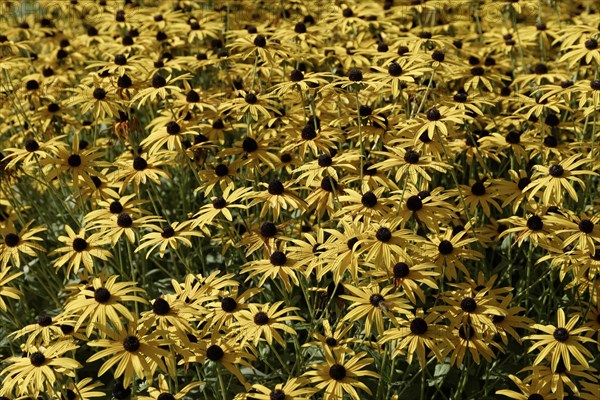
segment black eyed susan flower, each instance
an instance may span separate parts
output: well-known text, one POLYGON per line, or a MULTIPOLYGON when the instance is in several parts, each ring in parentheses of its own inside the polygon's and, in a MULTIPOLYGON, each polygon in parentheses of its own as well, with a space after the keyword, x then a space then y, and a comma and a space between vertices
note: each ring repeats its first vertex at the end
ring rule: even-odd
POLYGON ((23 148, 6 148, 2 151, 6 153, 5 160, 8 161, 7 168, 13 168, 20 164, 25 168, 29 167, 34 163, 42 160, 56 153, 59 148, 63 148, 66 146, 62 140, 66 136, 62 135, 60 136, 56 136, 46 141, 38 141, 33 138, 27 138, 23 143, 23 148))
POLYGON ((261 219, 266 217, 268 212, 272 213, 274 221, 279 221, 280 211, 295 210, 305 210, 307 207, 306 202, 298 196, 293 188, 294 181, 282 182, 277 179, 273 179, 267 184, 261 182, 261 186, 266 187, 266 190, 248 195, 248 199, 252 199, 248 206, 251 207, 257 204, 263 204, 259 216, 261 219))
POLYGON ((461 204, 464 200, 464 207, 466 208, 470 215, 474 215, 478 208, 481 207, 485 215, 489 217, 491 214, 491 210, 490 205, 494 207, 499 212, 502 210, 501 205, 495 199, 497 190, 494 182, 484 178, 482 179, 478 179, 470 182, 470 186, 466 185, 460 185, 459 188, 449 190, 449 193, 457 197, 461 197, 461 204))
POLYGON ((399 257, 408 257, 407 250, 419 242, 423 240, 420 236, 414 234, 411 230, 405 229, 397 229, 399 220, 393 220, 388 223, 383 222, 379 223, 373 223, 365 233, 365 238, 356 243, 360 247, 359 254, 364 257, 364 262, 372 262, 378 265, 390 265, 399 257))
POLYGON ((190 239, 195 236, 200 238, 204 233, 194 230, 188 229, 192 221, 186 221, 182 222, 175 222, 171 224, 166 224, 162 226, 149 224, 145 227, 154 231, 146 234, 141 239, 141 244, 135 250, 136 253, 147 248, 146 259, 158 248, 158 254, 162 259, 168 247, 177 251, 180 243, 188 247, 192 247, 192 243, 190 239))
POLYGON ((477 260, 481 258, 482 254, 470 248, 469 244, 477 241, 477 239, 472 237, 464 238, 468 234, 468 230, 462 230, 453 235, 453 229, 449 229, 438 235, 429 235, 429 241, 420 244, 425 252, 424 256, 438 267, 436 272, 442 274, 447 278, 454 280, 458 277, 456 269, 458 268, 466 277, 470 276, 469 272, 462 261, 464 259, 477 260))
POLYGON ((55 178, 64 175, 70 175, 71 179, 67 181, 77 192, 81 179, 86 182, 89 187, 96 186, 91 178, 97 174, 94 168, 101 165, 97 159, 104 156, 98 147, 91 147, 80 149, 80 139, 78 133, 74 137, 71 150, 66 147, 57 148, 56 154, 39 161, 44 168, 45 179, 50 182, 55 178))
POLYGON ((407 320, 401 320, 401 326, 396 327, 386 330, 383 336, 380 340, 380 343, 385 343, 389 341, 398 341, 391 357, 396 357, 408 350, 407 361, 411 365, 414 354, 416 352, 421 368, 425 368, 427 350, 431 351, 439 361, 443 360, 443 355, 448 344, 447 338, 449 329, 446 325, 436 324, 441 317, 436 313, 430 313, 425 316, 422 309, 418 309, 415 315, 409 314, 407 320))
POLYGON ((452 344, 448 349, 450 360, 451 365, 462 366, 467 350, 476 364, 480 364, 482 356, 489 364, 496 356, 491 347, 503 352, 503 349, 496 343, 492 341, 480 330, 467 323, 468 324, 462 324, 454 329, 450 338, 452 344))
POLYGON ((139 396, 138 400, 179 400, 187 396, 189 392, 203 385, 203 382, 197 381, 189 383, 178 391, 170 388, 167 380, 163 374, 159 374, 158 379, 157 386, 151 386, 147 388, 148 396, 139 396))
POLYGON ((527 371, 531 371, 530 375, 524 378, 523 382, 529 384, 537 380, 544 386, 550 388, 551 392, 555 395, 557 399, 566 399, 565 394, 568 394, 564 387, 568 387, 573 394, 578 395, 579 391, 577 385, 572 378, 575 377, 595 383, 599 380, 594 376, 597 371, 593 366, 588 368, 578 365, 572 365, 569 371, 561 361, 560 361, 555 369, 545 366, 534 365, 534 366, 523 368, 522 372, 527 371))
POLYGON ((224 291, 219 298, 212 302, 208 302, 206 306, 209 311, 207 317, 208 323, 214 330, 218 330, 222 327, 229 327, 235 322, 239 321, 241 316, 240 312, 248 308, 248 300, 262 291, 260 288, 252 288, 238 294, 238 289, 236 288, 231 291, 224 291))
POLYGON ((299 287, 300 283, 297 274, 303 272, 295 266, 297 260, 290 258, 293 256, 285 251, 275 249, 266 259, 248 262, 240 272, 243 274, 250 273, 246 279, 249 280, 256 276, 261 275, 258 286, 262 286, 266 282, 267 278, 277 281, 281 280, 287 292, 292 291, 292 284, 299 287))
POLYGON ((119 214, 126 213, 132 216, 137 216, 148 212, 138 206, 148 203, 146 200, 136 198, 137 194, 132 194, 120 197, 118 195, 112 198, 98 201, 96 209, 90 212, 84 216, 84 224, 89 224, 92 226, 105 224, 106 220, 117 219, 119 214))
POLYGON ((545 245, 549 240, 553 226, 549 219, 549 216, 533 214, 523 218, 515 216, 500 220, 499 223, 504 224, 509 227, 499 234, 499 239, 512 233, 518 233, 516 240, 517 245, 521 246, 525 240, 528 240, 535 245, 545 245))
POLYGON ((272 390, 263 385, 259 384, 255 384, 251 387, 256 392, 248 394, 248 398, 260 400, 307 400, 313 396, 317 390, 308 386, 309 380, 300 376, 299 378, 291 378, 284 384, 276 384, 272 390))
POLYGON ((371 395, 372 393, 368 386, 359 379, 362 377, 371 377, 377 379, 380 377, 377 373, 363 369, 375 361, 370 358, 365 358, 366 352, 357 353, 347 360, 344 353, 335 355, 331 350, 325 347, 325 360, 323 363, 311 365, 313 369, 305 373, 310 383, 320 390, 324 390, 323 400, 328 400, 341 399, 346 393, 354 400, 360 399, 357 388, 371 395))
POLYGON ((426 297, 424 289, 425 286, 434 289, 439 289, 436 283, 436 279, 440 274, 432 270, 437 269, 434 264, 427 262, 420 263, 411 257, 403 257, 397 262, 393 263, 390 269, 384 270, 380 268, 378 264, 365 264, 373 269, 368 274, 376 278, 376 282, 386 283, 388 284, 393 283, 396 290, 402 292, 413 304, 417 305, 417 297, 422 303, 426 303, 426 297))
POLYGON ((151 384, 157 366, 161 371, 167 371, 163 358, 169 357, 169 351, 162 348, 163 341, 157 338, 160 334, 160 331, 149 332, 149 327, 142 325, 137 326, 136 322, 132 320, 128 327, 121 326, 116 330, 106 328, 106 323, 99 328, 109 338, 89 341, 88 346, 102 348, 86 360, 88 363, 109 357, 102 365, 98 371, 98 376, 102 376, 116 365, 113 376, 117 378, 123 377, 123 384, 126 388, 135 378, 144 378, 151 384))
POLYGON ((240 367, 253 368, 249 361, 254 361, 256 358, 251 354, 246 351, 240 346, 227 340, 219 336, 215 335, 209 340, 203 340, 201 343, 201 350, 197 353, 185 357, 178 363, 181 364, 203 362, 205 366, 218 368, 223 367, 233 375, 248 389, 252 386, 247 383, 246 379, 240 370, 240 367))
POLYGON ((6 360, 11 364, 2 369, 5 376, 3 380, 3 388, 9 389, 9 393, 14 391, 18 396, 24 395, 25 396, 32 395, 37 397, 41 392, 52 391, 55 383, 67 377, 75 377, 75 370, 83 367, 80 363, 70 357, 64 357, 65 353, 75 350, 79 347, 74 343, 70 341, 58 341, 49 345, 37 348, 30 347, 25 357, 11 357, 6 360))
POLYGON ((133 183, 133 192, 139 192, 140 186, 145 184, 149 180, 157 185, 161 185, 161 179, 166 180, 170 179, 170 174, 158 167, 169 163, 164 160, 166 154, 152 154, 142 153, 134 156, 127 152, 117 163, 119 170, 113 174, 113 179, 117 182, 121 182, 120 193, 123 193, 128 187, 130 183, 133 183))
POLYGON ((535 341, 528 351, 530 352, 540 348, 540 352, 533 363, 536 365, 549 356, 551 357, 551 366, 552 370, 556 370, 559 362, 563 362, 567 371, 571 371, 571 355, 584 367, 589 367, 586 357, 592 357, 590 351, 584 347, 583 343, 591 342, 595 340, 579 334, 589 331, 590 328, 584 326, 575 328, 580 316, 574 315, 567 323, 563 309, 559 309, 557 313, 557 326, 536 324, 532 327, 545 333, 543 334, 536 334, 528 336, 524 339, 535 341))
POLYGON ((498 305, 496 298, 485 289, 482 289, 475 293, 470 290, 462 290, 445 293, 443 299, 447 305, 443 306, 436 306, 435 310, 443 313, 443 316, 449 320, 452 326, 457 327, 469 327, 479 332, 483 332, 487 330, 495 333, 495 327, 493 323, 493 315, 505 316, 507 312, 498 305))
POLYGON ((36 257, 38 252, 45 252, 44 247, 37 243, 39 241, 43 241, 43 239, 35 236, 37 234, 47 230, 43 227, 29 228, 34 221, 30 221, 17 233, 15 229, 12 226, 3 232, 3 243, 0 244, 0 253, 3 271, 11 261, 18 269, 21 265, 20 253, 22 253, 32 257, 36 257))
POLYGON ((368 190, 362 194, 352 189, 345 189, 343 195, 339 196, 339 200, 343 206, 334 216, 334 218, 346 215, 361 215, 365 220, 365 222, 374 221, 380 221, 383 216, 387 215, 390 211, 391 201, 384 196, 385 187, 381 187, 374 190, 368 190))
POLYGON ((523 190, 528 193, 528 198, 531 199, 543 190, 541 198, 543 204, 548 205, 555 203, 562 203, 564 189, 566 190, 570 198, 576 201, 578 200, 578 195, 571 183, 577 183, 581 188, 585 188, 585 184, 579 175, 597 175, 595 172, 587 170, 578 170, 578 168, 591 161, 585 158, 580 158, 580 154, 576 154, 564 159, 557 163, 553 162, 549 166, 535 165, 531 183, 523 190))
POLYGON ((451 196, 446 193, 443 188, 438 187, 430 191, 426 189, 418 191, 417 187, 411 184, 407 184, 401 191, 394 191, 390 199, 396 203, 398 208, 396 212, 401 221, 400 227, 404 228, 406 226, 416 222, 419 227, 424 226, 432 232, 439 232, 440 226, 444 225, 444 221, 450 221, 452 218, 452 205, 444 200, 451 196))
POLYGON ((308 342, 303 344, 303 347, 308 347, 317 345, 323 348, 328 347, 333 353, 344 352, 351 355, 355 354, 354 350, 349 346, 353 343, 360 341, 361 340, 351 337, 349 333, 353 326, 352 324, 338 323, 334 331, 328 319, 323 319, 323 333, 315 332, 314 331, 313 336, 317 341, 308 342))
POLYGON ((123 326, 122 321, 119 314, 130 321, 134 321, 134 316, 131 311, 124 306, 122 302, 129 302, 148 303, 145 299, 135 294, 144 292, 143 288, 136 287, 136 282, 117 282, 118 276, 113 274, 105 280, 98 278, 94 278, 91 284, 70 300, 65 306, 66 313, 74 313, 77 317, 76 330, 85 323, 86 325, 86 333, 89 337, 94 330, 98 330, 106 329, 108 320, 119 331, 123 326))
POLYGON ((69 276, 72 271, 77 273, 82 265, 90 274, 94 274, 94 257, 105 261, 111 256, 111 252, 101 247, 109 242, 103 239, 100 235, 96 234, 86 237, 85 232, 85 228, 80 229, 77 234, 69 225, 65 225, 65 230, 68 236, 59 236, 58 240, 66 245, 65 246, 57 248, 48 255, 52 255, 63 254, 54 261, 54 266, 57 270, 67 264, 66 275, 69 276))
POLYGON ((198 212, 194 215, 194 219, 190 227, 193 229, 197 227, 201 228, 208 225, 214 225, 213 219, 214 221, 218 216, 223 215, 227 221, 233 221, 233 216, 231 212, 234 209, 244 209, 248 207, 243 204, 236 204, 236 201, 245 200, 252 188, 240 188, 226 187, 221 196, 217 196, 212 199, 211 203, 202 206, 198 212))
POLYGON ((596 243, 600 243, 600 215, 594 215, 590 217, 585 214, 578 215, 570 215, 567 217, 555 214, 547 216, 549 220, 556 229, 555 234, 564 238, 562 245, 563 248, 570 245, 574 246, 574 249, 580 250, 584 252, 595 253, 596 249, 596 243))
POLYGON ((132 103, 137 103, 139 108, 148 102, 154 102, 158 99, 162 100, 166 99, 174 93, 179 93, 182 89, 175 85, 177 82, 191 78, 191 74, 183 74, 175 76, 171 75, 167 76, 167 78, 163 77, 159 72, 157 72, 147 78, 148 87, 138 91, 131 99, 132 103))
POLYGON ((349 272, 354 282, 357 282, 359 273, 362 269, 359 266, 359 252, 361 248, 359 241, 365 237, 366 224, 357 219, 353 220, 341 219, 339 229, 326 229, 325 233, 331 235, 331 241, 323 244, 324 251, 323 256, 328 262, 325 263, 317 274, 317 280, 321 280, 324 275, 330 272, 333 273, 333 281, 336 283, 340 282, 345 273, 349 272))
POLYGON ((191 333, 193 329, 189 322, 193 317, 196 312, 196 309, 182 301, 174 294, 168 294, 156 298, 151 304, 151 311, 141 312, 140 324, 146 324, 166 333, 167 332, 173 333, 175 337, 191 333))
POLYGON ((271 346, 273 339, 285 348, 285 342, 278 330, 285 332, 291 335, 297 335, 296 331, 285 323, 288 321, 304 321, 304 319, 296 315, 284 315, 290 312, 300 310, 296 307, 288 307, 278 310, 278 309, 285 302, 281 301, 271 304, 264 304, 260 307, 249 303, 247 309, 241 310, 238 318, 239 332, 242 337, 241 343, 242 347, 247 341, 256 346, 262 338, 271 346))
POLYGON ((12 274, 10 274, 11 267, 4 267, 0 269, 0 310, 7 312, 7 305, 4 298, 11 298, 17 300, 21 297, 23 293, 18 289, 14 287, 8 286, 8 283, 14 280, 23 274, 23 272, 19 272, 12 274))
POLYGON ((517 400, 528 400, 532 399, 545 400, 555 400, 557 399, 556 395, 551 392, 551 388, 535 376, 528 384, 524 382, 516 376, 511 374, 507 377, 518 387, 520 392, 512 391, 514 390, 504 389, 496 391, 496 395, 500 395, 517 400))
POLYGON ((64 336, 63 327, 68 325, 71 326, 75 324, 75 321, 63 313, 53 317, 47 314, 42 314, 37 316, 34 323, 28 325, 17 331, 13 332, 10 336, 16 339, 27 335, 26 345, 27 347, 34 346, 47 346, 60 339, 64 336))
POLYGON ((93 379, 89 377, 86 377, 77 382, 71 382, 63 386, 61 392, 64 391, 67 400, 87 400, 89 399, 104 397, 105 393, 98 390, 103 384, 98 382, 93 383, 93 379))
POLYGON ((370 337, 373 325, 377 334, 382 335, 385 329, 384 324, 384 316, 395 325, 399 324, 395 314, 409 314, 410 307, 405 301, 401 293, 392 293, 393 286, 389 285, 381 289, 378 285, 374 285, 359 287, 354 287, 350 285, 344 285, 344 287, 351 295, 340 295, 341 298, 350 302, 349 309, 350 311, 344 316, 343 321, 350 321, 354 322, 365 319, 365 336, 370 337))
MULTIPOLYGON (((136 218, 136 216, 127 212, 122 211, 116 215, 106 219, 99 220, 96 227, 100 230, 98 234, 110 241, 111 245, 115 245, 124 234, 131 244, 136 242, 136 233, 139 229, 150 227, 152 222, 158 222, 162 220, 160 217, 154 216, 147 216, 136 218)), ((119 208, 119 206, 115 204, 114 208, 119 208)), ((116 203, 112 202, 111 206, 116 203)))

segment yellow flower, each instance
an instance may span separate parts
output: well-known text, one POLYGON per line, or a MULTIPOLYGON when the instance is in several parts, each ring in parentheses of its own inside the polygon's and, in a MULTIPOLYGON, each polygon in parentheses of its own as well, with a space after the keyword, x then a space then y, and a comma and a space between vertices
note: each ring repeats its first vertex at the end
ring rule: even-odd
POLYGON ((54 261, 54 267, 58 270, 68 262, 66 276, 69 276, 73 269, 74 274, 78 272, 82 263, 88 273, 94 274, 94 258, 98 258, 102 260, 106 260, 111 256, 111 252, 101 247, 109 242, 102 239, 100 234, 94 234, 85 239, 85 228, 81 228, 77 234, 68 224, 64 226, 68 236, 59 236, 58 240, 67 246, 57 248, 48 255, 65 253, 54 261))
POLYGON ((256 384, 251 387, 256 391, 254 393, 248 394, 248 398, 260 400, 309 400, 317 390, 313 388, 306 387, 309 382, 306 378, 299 377, 301 378, 291 378, 284 384, 276 384, 273 389, 270 389, 265 386, 260 384, 256 384))
POLYGON ((202 206, 198 212, 193 215, 194 219, 191 225, 191 229, 198 227, 202 228, 208 225, 214 224, 213 221, 218 215, 223 215, 227 221, 233 221, 233 217, 231 210, 236 208, 241 209, 247 208, 246 205, 234 203, 240 200, 245 200, 248 194, 253 189, 249 188, 239 188, 234 190, 234 188, 230 186, 226 187, 221 196, 217 196, 212 199, 211 203, 202 206))
POLYGON ((22 295, 23 293, 19 290, 13 287, 7 286, 8 283, 22 275, 23 275, 23 272, 18 272, 14 274, 10 275, 9 274, 11 267, 4 267, 0 269, 0 310, 7 312, 7 306, 3 298, 3 297, 7 297, 18 300, 22 295))
POLYGON ((544 332, 544 334, 537 334, 528 336, 523 339, 535 341, 528 352, 540 349, 540 353, 535 359, 534 364, 538 364, 548 356, 551 356, 551 366, 552 370, 556 370, 558 364, 561 360, 568 372, 571 370, 571 356, 575 357, 578 362, 585 367, 589 367, 586 357, 593 358, 592 353, 583 346, 583 343, 596 341, 594 339, 584 336, 578 335, 590 331, 589 327, 584 326, 574 329, 580 317, 576 315, 572 317, 566 322, 564 310, 559 309, 557 315, 557 326, 549 325, 534 324, 533 328, 544 332))
POLYGON ((581 188, 586 188, 582 179, 577 176, 582 175, 590 175, 597 176, 597 173, 587 170, 578 170, 576 169, 592 160, 584 158, 580 159, 581 154, 575 154, 557 163, 553 163, 549 166, 535 165, 531 183, 522 190, 528 193, 528 198, 531 199, 543 189, 542 201, 544 205, 558 204, 562 204, 563 194, 563 189, 567 191, 569 195, 573 200, 578 201, 578 196, 576 191, 572 185, 572 181, 578 183, 581 188))
POLYGON ((75 377, 75 370, 82 367, 80 363, 69 357, 61 357, 67 352, 75 350, 79 347, 70 341, 58 341, 46 347, 41 347, 37 348, 33 347, 28 348, 28 357, 11 357, 6 360, 11 364, 3 369, 3 374, 6 374, 3 380, 3 387, 12 392, 14 390, 17 395, 33 396, 37 397, 40 392, 53 392, 53 387, 57 380, 63 380, 63 376, 75 377))
POLYGON ((196 236, 200 237, 205 235, 204 233, 187 229, 191 223, 191 221, 186 221, 184 222, 175 222, 169 225, 165 225, 162 227, 155 225, 148 225, 145 227, 152 229, 154 232, 147 233, 141 238, 142 242, 135 250, 136 253, 146 248, 149 248, 146 254, 147 259, 157 247, 159 249, 158 253, 161 259, 163 258, 167 247, 177 250, 181 242, 188 247, 192 247, 192 243, 189 238, 196 236))
POLYGON ((341 321, 351 321, 355 322, 364 320, 365 324, 365 336, 368 338, 371 334, 372 326, 375 325, 377 334, 382 335, 384 332, 384 314, 392 322, 396 325, 398 324, 395 314, 399 313, 404 314, 410 314, 409 307, 403 299, 401 293, 389 293, 393 290, 393 286, 389 285, 381 289, 377 286, 373 285, 362 287, 354 287, 350 285, 344 285, 344 288, 352 295, 342 295, 341 298, 351 302, 348 312, 341 321))
POLYGON ((69 301, 65 306, 65 311, 69 313, 73 313, 77 315, 77 322, 75 326, 76 331, 82 324, 87 323, 86 334, 89 337, 94 329, 107 329, 109 320, 117 330, 121 330, 123 325, 119 314, 130 321, 134 321, 134 316, 130 310, 128 310, 122 302, 132 301, 142 303, 148 303, 145 299, 136 295, 135 292, 144 292, 144 289, 135 287, 136 282, 117 282, 118 276, 114 275, 107 278, 105 282, 100 278, 94 278, 90 285, 69 301))
POLYGON ((103 385, 100 383, 92 383, 92 378, 87 377, 77 382, 72 382, 68 384, 63 386, 63 390, 68 400, 87 400, 93 398, 105 397, 105 393, 100 391, 95 390, 103 385))
POLYGON ((0 244, 0 255, 2 263, 2 269, 5 269, 11 260, 16 267, 20 267, 21 264, 20 253, 26 254, 32 257, 37 257, 36 250, 40 252, 45 252, 45 248, 34 242, 44 240, 35 236, 38 233, 46 231, 46 228, 40 227, 29 229, 29 226, 34 222, 31 221, 25 225, 18 234, 12 226, 8 228, 7 233, 3 233, 3 243, 0 244))
POLYGON ((371 377, 376 379, 380 378, 379 374, 364 369, 366 366, 371 365, 375 361, 371 358, 364 358, 367 352, 361 352, 353 356, 347 361, 345 359, 346 353, 340 353, 337 357, 327 348, 325 348, 325 362, 311 366, 313 369, 305 373, 308 378, 310 383, 314 384, 317 389, 325 391, 323 398, 325 400, 333 400, 342 399, 344 394, 348 394, 353 400, 359 400, 360 398, 356 388, 360 389, 372 395, 371 391, 364 383, 359 380, 362 377, 371 377))
POLYGON ((394 340, 398 342, 392 354, 392 357, 398 357, 406 349, 408 350, 407 361, 411 365, 415 351, 417 355, 421 369, 426 367, 426 349, 431 350, 434 354, 440 363, 444 360, 443 354, 446 348, 449 344, 447 338, 449 328, 444 325, 435 324, 439 319, 438 313, 430 313, 425 316, 423 310, 419 309, 414 316, 410 314, 408 320, 402 320, 401 327, 397 327, 386 330, 383 336, 380 340, 381 344, 394 340))
POLYGON ((285 323, 288 321, 305 321, 301 317, 293 315, 283 315, 300 309, 296 307, 288 307, 278 310, 278 309, 284 302, 280 301, 271 305, 267 304, 263 304, 260 308, 253 304, 248 304, 248 308, 240 311, 238 320, 239 332, 242 337, 241 344, 243 347, 246 342, 250 342, 256 347, 263 336, 270 346, 274 338, 284 349, 285 347, 285 342, 281 336, 277 331, 278 329, 292 335, 296 335, 296 331, 285 323))
POLYGON ((173 392, 170 389, 166 379, 162 373, 158 377, 158 387, 152 387, 146 388, 150 396, 140 396, 136 399, 143 400, 179 400, 188 395, 189 392, 197 388, 204 383, 199 381, 192 382, 187 385, 174 394, 170 394, 173 392))
POLYGON ((105 324, 99 328, 109 338, 89 341, 87 345, 91 347, 99 347, 103 348, 87 359, 88 363, 110 356, 98 370, 98 376, 102 376, 114 366, 117 365, 113 375, 115 379, 123 376, 123 385, 127 388, 134 378, 144 378, 151 384, 154 373, 157 367, 166 372, 166 366, 162 359, 170 356, 169 351, 159 347, 166 343, 156 338, 161 334, 160 330, 148 333, 149 327, 142 325, 138 326, 136 321, 132 320, 127 329, 121 326, 116 330, 109 329, 105 324))

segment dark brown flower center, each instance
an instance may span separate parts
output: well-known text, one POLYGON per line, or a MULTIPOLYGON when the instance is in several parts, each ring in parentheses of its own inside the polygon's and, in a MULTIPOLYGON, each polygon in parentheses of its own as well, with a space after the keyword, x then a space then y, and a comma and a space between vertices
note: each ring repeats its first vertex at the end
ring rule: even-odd
POLYGON ((428 328, 428 325, 424 319, 420 318, 416 318, 411 322, 410 326, 410 330, 413 334, 417 335, 421 335, 427 332, 428 328))
POLYGON ((280 389, 276 389, 272 391, 271 391, 269 396, 269 400, 285 400, 286 396, 286 394, 280 389))
POLYGON ((127 336, 123 341, 123 347, 126 351, 131 352, 135 352, 139 349, 141 344, 140 343, 139 339, 135 336, 127 336))
POLYGON ((377 307, 381 304, 380 303, 384 302, 384 297, 380 294, 373 294, 369 296, 369 301, 372 306, 377 307))
POLYGON ((73 154, 68 157, 67 162, 69 166, 75 168, 80 166, 82 162, 80 155, 76 154, 73 154))
POLYGON ((474 312, 477 308, 477 305, 476 300, 470 297, 466 297, 461 301, 460 306, 462 310, 468 313, 470 313, 474 312))
POLYGON ((159 297, 154 302, 152 306, 152 309, 155 314, 160 316, 168 314, 171 308, 168 302, 164 299, 159 297))
POLYGON ((539 231, 543 229, 544 225, 542 220, 541 217, 537 216, 538 215, 534 215, 527 219, 527 226, 530 230, 535 231, 539 231))
POLYGON ((111 297, 111 293, 106 288, 102 287, 99 288, 95 290, 94 291, 94 300, 101 304, 107 303, 110 299, 111 297))
POLYGON ((128 213, 123 213, 122 211, 117 217, 117 225, 122 228, 131 228, 133 224, 133 221, 131 217, 128 213))
POLYGON ((88 248, 88 244, 86 240, 82 238, 75 238, 73 241, 72 247, 76 252, 80 252, 84 251, 88 248))
POLYGON ((224 353, 223 349, 219 346, 215 344, 213 344, 207 348, 206 354, 207 358, 211 360, 212 361, 218 361, 222 359, 224 355, 224 353))
POLYGON ((377 198, 375 194, 371 191, 369 191, 362 195, 361 200, 362 205, 368 208, 372 208, 376 206, 377 202, 377 198))
POLYGON ((51 317, 47 315, 41 315, 37 317, 37 324, 42 327, 46 327, 52 325, 52 321, 53 322, 51 317))
POLYGON ((376 235, 376 239, 380 241, 381 242, 385 243, 389 242, 392 238, 392 232, 386 227, 381 227, 377 230, 376 235))
POLYGON ((230 297, 226 297, 222 299, 221 303, 221 307, 223 311, 230 313, 236 310, 237 306, 237 302, 234 298, 230 297))
POLYGON ((407 276, 410 272, 410 268, 407 263, 401 262, 397 262, 393 267, 393 273, 395 278, 403 278, 407 276))
POLYGON ((443 240, 439 243, 438 247, 438 251, 443 255, 448 255, 452 253, 454 248, 452 243, 447 240, 443 240))
POLYGON ((276 250, 271 254, 270 259, 271 264, 275 266, 284 266, 287 261, 287 259, 286 254, 278 250, 276 250))
POLYGON ((329 370, 329 374, 330 378, 335 379, 333 380, 339 381, 343 380, 346 376, 346 370, 344 366, 339 364, 335 364, 331 366, 329 370))
POLYGON ((583 221, 582 219, 578 225, 579 230, 584 233, 587 234, 593 233, 592 232, 594 228, 594 223, 591 221, 587 219, 584 219, 583 221))
POLYGON ((422 209, 423 208, 423 204, 421 198, 417 195, 413 195, 408 198, 406 203, 408 210, 413 211, 411 212, 416 212, 422 209))
POLYGON ((559 177, 563 176, 564 172, 564 168, 560 165, 557 164, 550 166, 549 171, 550 176, 555 177, 559 177))
POLYGON ((13 233, 8 233, 5 237, 4 241, 6 246, 9 247, 15 247, 19 244, 20 240, 20 238, 17 234, 13 233))
POLYGON ((567 329, 561 327, 559 328, 558 328, 554 331, 553 336, 557 341, 561 342, 565 342, 569 337, 569 333, 567 329))
POLYGON ((35 352, 29 356, 30 360, 30 361, 33 366, 38 367, 42 366, 45 363, 46 359, 44 355, 40 352, 35 352))
POLYGON ((258 311, 254 316, 254 323, 261 326, 269 323, 269 319, 268 315, 264 312, 262 311, 258 311))

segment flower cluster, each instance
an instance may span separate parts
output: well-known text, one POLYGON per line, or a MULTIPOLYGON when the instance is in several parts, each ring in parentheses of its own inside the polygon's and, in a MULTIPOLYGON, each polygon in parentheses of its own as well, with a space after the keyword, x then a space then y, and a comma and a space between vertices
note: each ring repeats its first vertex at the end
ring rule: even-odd
POLYGON ((115 399, 164 400, 189 398, 289 400, 444 398, 470 399, 500 396, 516 399, 599 399, 600 301, 600 149, 600 7, 591 1, 267 1, 31 1, 3 3, 0 35, 0 337, 0 399, 88 399, 110 395, 115 399))

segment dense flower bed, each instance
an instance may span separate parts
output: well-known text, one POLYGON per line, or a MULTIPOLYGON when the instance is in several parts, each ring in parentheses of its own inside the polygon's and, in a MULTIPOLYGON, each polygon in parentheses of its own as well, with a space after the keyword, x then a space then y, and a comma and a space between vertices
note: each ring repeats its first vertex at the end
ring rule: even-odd
POLYGON ((42 0, 0 3, 0 235, 0 399, 259 399, 268 400, 321 399, 599 399, 600 263, 599 141, 600 79, 600 7, 594 1, 327 1, 321 0, 251 1, 62 1, 42 0))

